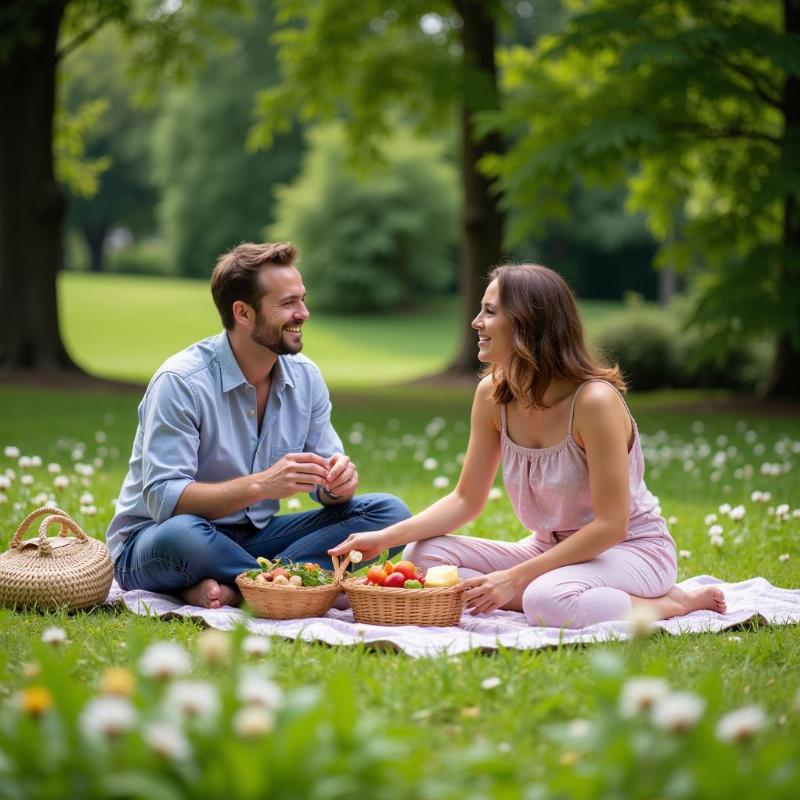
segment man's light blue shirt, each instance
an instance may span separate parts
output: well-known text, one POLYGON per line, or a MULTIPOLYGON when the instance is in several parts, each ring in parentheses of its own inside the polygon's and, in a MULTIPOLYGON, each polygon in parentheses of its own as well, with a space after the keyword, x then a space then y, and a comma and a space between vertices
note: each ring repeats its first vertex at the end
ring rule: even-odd
MULTIPOLYGON (((138 425, 128 471, 116 506, 116 513, 107 532, 107 541, 113 560, 119 556, 128 537, 139 529, 171 518, 183 490, 192 482, 217 483, 265 470, 289 452, 313 452, 325 458, 344 449, 330 422, 331 405, 328 390, 316 365, 303 355, 279 356, 272 372, 272 382, 260 432, 258 427, 256 390, 245 378, 235 358, 226 331, 197 343, 167 360, 151 379, 138 410, 138 425)), ((214 521, 222 525, 251 524, 261 530, 279 509, 279 500, 264 500, 214 521)))

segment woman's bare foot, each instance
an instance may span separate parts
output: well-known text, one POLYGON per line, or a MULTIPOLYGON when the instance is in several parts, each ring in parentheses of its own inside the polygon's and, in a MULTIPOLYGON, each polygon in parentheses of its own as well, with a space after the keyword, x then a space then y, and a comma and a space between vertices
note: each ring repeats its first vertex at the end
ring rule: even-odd
POLYGON ((726 613, 726 604, 723 592, 717 586, 710 586, 687 590, 674 586, 667 594, 658 598, 649 598, 631 597, 634 606, 647 606, 652 610, 655 619, 665 619, 677 616, 681 616, 699 610, 709 610, 721 614, 726 613))
POLYGON ((181 597, 188 604, 214 609, 219 608, 223 605, 237 606, 241 601, 241 596, 239 592, 228 585, 222 584, 211 578, 207 578, 181 592, 181 597))

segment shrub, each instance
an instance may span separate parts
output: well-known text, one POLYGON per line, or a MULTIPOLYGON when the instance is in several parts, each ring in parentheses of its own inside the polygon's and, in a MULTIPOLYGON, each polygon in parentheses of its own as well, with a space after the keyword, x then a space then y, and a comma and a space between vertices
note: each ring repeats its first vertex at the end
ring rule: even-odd
POLYGON ((176 273, 169 260, 163 243, 159 240, 145 240, 109 254, 107 258, 107 272, 137 275, 172 275, 176 273))
POLYGON ((356 175, 347 162, 345 136, 340 126, 334 125, 316 129, 309 136, 309 151, 297 181, 278 190, 278 211, 268 237, 274 240, 290 239, 300 247, 303 275, 315 308, 344 311, 381 311, 411 304, 425 292, 442 290, 452 284, 455 276, 453 252, 456 241, 456 178, 454 168, 445 161, 440 145, 397 131, 385 147, 383 164, 364 176, 356 175))

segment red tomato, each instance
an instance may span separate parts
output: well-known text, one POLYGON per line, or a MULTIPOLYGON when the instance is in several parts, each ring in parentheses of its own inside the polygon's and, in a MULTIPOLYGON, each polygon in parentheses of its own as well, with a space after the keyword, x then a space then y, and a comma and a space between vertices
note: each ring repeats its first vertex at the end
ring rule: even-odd
POLYGON ((399 561, 394 567, 394 571, 402 573, 405 576, 406 580, 412 580, 416 579, 416 574, 417 570, 412 561, 399 561))
POLYGON ((384 572, 388 575, 392 573, 395 569, 395 567, 390 560, 386 560, 382 565, 384 572))
POLYGON ((367 575, 367 582, 373 584, 380 586, 383 586, 387 576, 385 572, 381 566, 376 565, 369 568, 367 575))
POLYGON ((383 585, 388 588, 403 588, 406 580, 405 576, 400 571, 396 571, 386 577, 383 585))

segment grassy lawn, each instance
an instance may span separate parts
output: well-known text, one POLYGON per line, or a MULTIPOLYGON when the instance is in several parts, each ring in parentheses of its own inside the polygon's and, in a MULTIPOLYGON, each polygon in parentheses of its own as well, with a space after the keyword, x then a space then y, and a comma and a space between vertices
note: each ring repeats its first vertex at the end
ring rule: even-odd
MULTIPOLYGON (((222 328, 210 296, 207 282, 143 277, 66 272, 59 277, 59 295, 62 311, 62 331, 67 347, 77 362, 92 374, 144 383, 167 357, 195 341, 218 332, 222 328)), ((452 357, 456 346, 457 304, 455 298, 437 299, 429 308, 411 313, 364 316, 337 316, 313 312, 313 297, 308 298, 313 315, 304 332, 305 350, 319 364, 330 385, 351 388, 407 381, 440 371, 452 357)), ((590 332, 624 310, 619 303, 594 301, 583 304, 582 310, 590 332)))
MULTIPOLYGON (((635 642, 528 652, 508 651, 424 660, 388 653, 275 640, 266 660, 284 690, 314 684, 323 687, 318 718, 309 711, 293 711, 309 727, 287 739, 297 751, 280 751, 294 789, 273 796, 407 796, 407 790, 431 797, 536 797, 532 784, 584 786, 583 796, 793 796, 756 785, 768 774, 800 786, 797 768, 777 769, 800 736, 800 714, 791 709, 800 683, 800 628, 755 628, 717 635, 657 636, 635 642), (690 789, 681 791, 679 777, 658 778, 659 741, 649 730, 611 720, 618 684, 631 674, 657 674, 677 688, 699 692, 707 701, 703 727, 664 757, 690 789), (714 725, 721 714, 752 702, 765 708, 767 723, 744 754, 715 740, 714 725), (610 726, 582 765, 581 745, 552 733, 552 726, 582 717, 610 726), (337 757, 316 768, 334 774, 338 764, 356 783, 340 791, 302 784, 302 775, 332 747, 337 757), (631 774, 633 783, 606 790, 584 788, 593 764, 603 767, 604 782, 631 774), (329 727, 332 716, 341 722, 333 746, 329 727), (714 791, 698 790, 705 768, 714 791), (482 685, 489 678, 500 679, 493 689, 482 685), (414 770, 422 784, 402 770, 414 770)), ((726 415, 700 417, 658 410, 686 395, 631 398, 648 455, 648 483, 659 498, 679 547, 692 553, 680 561, 680 578, 706 573, 732 582, 760 574, 778 586, 799 586, 800 519, 779 520, 770 510, 781 504, 797 505, 800 494, 800 420, 726 415), (714 512, 724 528, 724 546, 711 547, 705 517, 714 512), (721 504, 745 505, 745 518, 734 523, 718 510, 721 504), (769 503, 751 501, 755 490, 771 492, 769 503), (779 464, 780 475, 761 474, 764 463, 779 464)), ((0 474, 16 472, 0 512, 0 542, 4 547, 25 510, 50 493, 95 536, 102 537, 124 474, 135 425, 138 396, 44 392, 0 387, 0 474), (10 444, 42 459, 42 467, 23 470, 1 450, 10 444), (58 463, 72 482, 66 490, 54 491, 48 463, 58 463), (84 491, 92 492, 96 514, 77 514, 84 491), (84 480, 74 475, 74 461, 95 465, 94 475, 84 480), (32 485, 21 485, 21 472, 34 476, 32 485)), ((440 474, 456 480, 458 454, 465 450, 470 393, 460 390, 377 389, 334 392, 334 421, 361 473, 363 489, 395 491, 417 511, 440 495, 432 480, 440 474), (421 467, 427 456, 439 461, 433 472, 421 467), (437 432, 428 427, 439 416, 437 432)), ((37 680, 33 663, 62 676, 61 691, 83 703, 112 664, 132 668, 144 645, 158 639, 173 639, 195 650, 200 629, 187 621, 158 622, 109 609, 72 615, 0 612, 0 692, 8 697, 37 680), (53 624, 63 626, 71 641, 57 665, 38 639, 53 624)), ((104 318, 141 333, 142 377, 161 356, 202 335, 203 291, 194 302, 169 300, 166 284, 161 312, 145 319, 131 311, 123 325, 120 307, 98 307, 82 297, 92 314, 76 327, 73 308, 65 317, 74 349, 84 340, 87 362, 98 366, 114 358, 116 334, 97 339, 89 359, 89 330, 104 318), (155 327, 167 319, 175 322, 170 337, 155 327)), ((202 773, 206 788, 217 786, 231 797, 256 797, 238 780, 266 753, 249 744, 228 751, 217 741, 207 758, 219 771, 202 773)), ((506 540, 524 535, 505 497, 490 504, 468 532, 506 540)), ((0 732, 0 773, 14 738, 31 753, 47 732, 31 724, 20 733, 0 732)), ((387 363, 414 343, 423 354, 432 329, 412 331, 408 342, 386 325, 387 363)), ((221 687, 230 687, 230 671, 200 664, 195 674, 221 687)), ((198 796, 150 786, 114 795, 134 797, 198 796)), ((109 776, 126 767, 111 751, 92 756, 109 776)), ((361 341, 350 339, 350 358, 363 365, 361 341)), ((114 295, 132 309, 138 306, 127 287, 114 295)), ((309 327, 308 353, 322 349, 322 319, 316 344, 309 327)), ((0 798, 14 795, 0 774, 0 798)), ((79 290, 71 275, 65 291, 79 290)), ((205 313, 209 332, 215 320, 205 313)))

